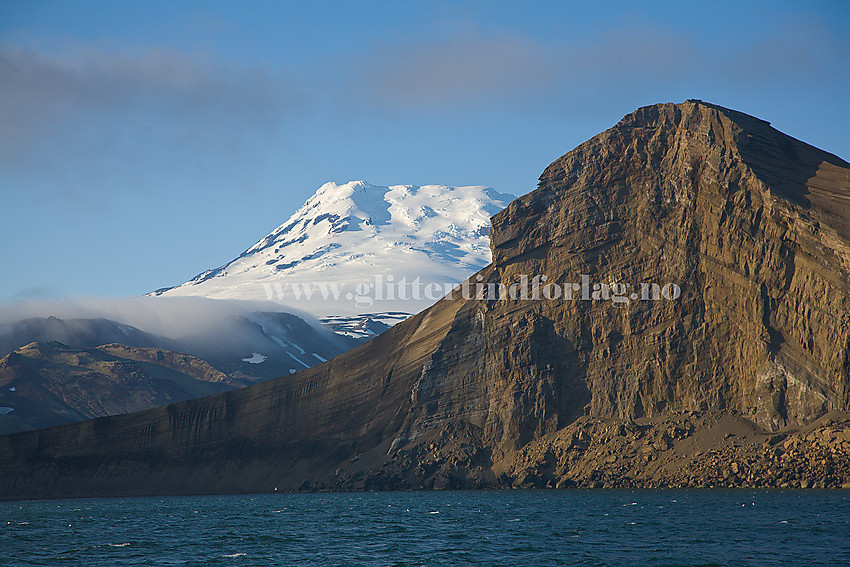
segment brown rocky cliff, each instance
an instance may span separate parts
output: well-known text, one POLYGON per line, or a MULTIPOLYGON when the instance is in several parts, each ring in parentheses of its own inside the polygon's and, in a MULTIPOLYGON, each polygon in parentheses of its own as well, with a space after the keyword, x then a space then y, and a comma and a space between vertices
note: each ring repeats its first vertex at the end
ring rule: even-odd
MULTIPOLYGON (((711 105, 692 101, 643 108, 553 163, 541 176, 539 190, 517 200, 493 219, 494 278, 505 283, 522 273, 543 273, 556 282, 587 273, 593 282, 672 282, 681 286, 681 298, 673 302, 633 302, 627 307, 585 302, 540 302, 528 309, 553 323, 555 333, 576 346, 590 396, 591 416, 631 418, 674 410, 737 410, 769 429, 808 422, 831 409, 846 409, 850 400, 850 230, 850 164, 780 133, 759 119, 711 105)), ((492 307, 493 318, 503 318, 503 306, 492 307)))
POLYGON ((769 430, 807 423, 831 410, 848 409, 850 374, 850 239, 847 232, 850 197, 850 166, 838 158, 782 134, 761 120, 700 102, 644 107, 555 162, 542 174, 539 187, 493 218, 493 265, 479 274, 482 283, 508 286, 541 274, 564 289, 587 275, 590 282, 632 284, 630 291, 640 294, 639 283, 678 284, 683 291, 676 301, 582 301, 577 290, 573 299, 469 301, 463 304, 450 331, 427 363, 414 387, 414 407, 401 442, 408 442, 435 424, 459 418, 483 429, 484 443, 495 448, 497 458, 586 414, 602 418, 632 419, 677 411, 736 411, 769 430))
MULTIPOLYGON (((470 279, 471 284, 509 285, 540 274, 563 287, 586 275, 591 283, 675 283, 682 288, 678 299, 616 304, 612 301, 463 299, 458 293, 363 345, 317 367, 238 391, 122 416, 0 438, 0 497, 257 491, 314 488, 494 486, 518 482, 528 455, 551 475, 547 482, 570 480, 567 435, 589 419, 625 423, 684 412, 737 415, 769 431, 805 424, 832 410, 848 410, 850 373, 850 244, 847 201, 850 196, 850 164, 780 133, 761 120, 697 101, 644 107, 553 163, 541 176, 539 189, 517 200, 493 219, 493 264, 470 279)), ((845 479, 826 475, 831 487, 845 479)))

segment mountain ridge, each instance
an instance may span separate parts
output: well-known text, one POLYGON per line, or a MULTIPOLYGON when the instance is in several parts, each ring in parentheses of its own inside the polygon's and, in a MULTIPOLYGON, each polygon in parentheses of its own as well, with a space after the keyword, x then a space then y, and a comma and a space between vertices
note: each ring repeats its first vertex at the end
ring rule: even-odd
POLYGON ((191 335, 174 338, 147 333, 133 326, 104 318, 61 319, 57 317, 23 319, 3 326, 0 335, 0 385, 8 386, 0 389, 0 431, 8 433, 42 428, 58 424, 141 410, 176 401, 242 387, 318 364, 341 353, 386 329, 386 325, 367 319, 355 325, 351 322, 334 323, 341 328, 336 334, 289 313, 253 312, 204 320, 191 335))
POLYGON ((102 416, 133 412, 186 399, 208 395, 247 385, 253 382, 224 374, 200 359, 160 348, 132 347, 121 344, 107 344, 91 348, 71 348, 57 341, 29 343, 0 359, 0 404, 5 410, 0 418, 0 429, 5 433, 35 429, 102 416))
POLYGON ((0 496, 6 498, 89 495, 244 492, 272 490, 580 486, 850 486, 850 335, 850 270, 845 263, 850 241, 838 203, 850 196, 850 169, 844 160, 795 140, 746 115, 701 102, 646 106, 558 159, 544 171, 537 190, 516 200, 492 219, 492 263, 468 279, 470 284, 510 285, 538 274, 565 291, 587 276, 600 296, 527 299, 453 295, 339 357, 291 376, 236 391, 128 415, 0 438, 0 496), (680 296, 615 303, 602 296, 619 283, 680 284, 680 296))

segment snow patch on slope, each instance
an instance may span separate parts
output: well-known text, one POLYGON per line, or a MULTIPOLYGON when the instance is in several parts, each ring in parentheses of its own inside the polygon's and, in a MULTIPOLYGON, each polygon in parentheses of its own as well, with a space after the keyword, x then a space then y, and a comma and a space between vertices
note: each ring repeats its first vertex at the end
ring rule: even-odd
POLYGON ((259 353, 254 352, 251 357, 243 358, 242 361, 248 363, 254 364, 258 364, 263 362, 268 358, 264 355, 259 353))

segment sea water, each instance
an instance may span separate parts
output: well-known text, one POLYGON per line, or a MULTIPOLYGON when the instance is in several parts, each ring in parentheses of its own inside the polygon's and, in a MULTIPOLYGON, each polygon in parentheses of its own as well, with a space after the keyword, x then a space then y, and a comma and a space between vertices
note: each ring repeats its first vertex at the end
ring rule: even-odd
POLYGON ((0 566, 38 565, 103 566, 149 565, 154 566, 264 566, 271 565, 342 566, 538 566, 561 565, 602 566, 687 566, 850 565, 850 491, 698 490, 597 490, 585 491, 382 492, 59 500, 0 503, 0 566))

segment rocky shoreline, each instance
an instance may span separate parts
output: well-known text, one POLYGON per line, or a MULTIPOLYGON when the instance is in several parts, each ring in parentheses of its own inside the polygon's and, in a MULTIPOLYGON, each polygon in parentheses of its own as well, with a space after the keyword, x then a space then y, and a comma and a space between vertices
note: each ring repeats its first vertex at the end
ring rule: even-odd
POLYGON ((513 489, 550 488, 850 488, 850 414, 834 412, 804 427, 768 433, 743 417, 732 414, 683 412, 664 416, 631 420, 604 419, 581 417, 568 427, 524 446, 512 454, 494 455, 482 441, 481 429, 464 422, 451 423, 437 433, 399 451, 384 465, 374 469, 357 465, 362 458, 354 457, 327 479, 313 483, 305 481, 299 491, 343 490, 513 489))

